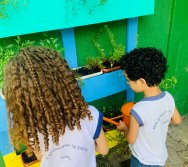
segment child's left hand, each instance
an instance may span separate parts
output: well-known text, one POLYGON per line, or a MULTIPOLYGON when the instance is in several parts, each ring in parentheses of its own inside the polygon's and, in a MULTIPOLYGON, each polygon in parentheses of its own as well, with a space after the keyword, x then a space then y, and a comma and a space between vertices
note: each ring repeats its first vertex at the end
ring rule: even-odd
POLYGON ((117 130, 118 129, 122 132, 127 132, 128 131, 128 127, 127 126, 124 122, 120 120, 119 123, 121 125, 117 126, 117 130))

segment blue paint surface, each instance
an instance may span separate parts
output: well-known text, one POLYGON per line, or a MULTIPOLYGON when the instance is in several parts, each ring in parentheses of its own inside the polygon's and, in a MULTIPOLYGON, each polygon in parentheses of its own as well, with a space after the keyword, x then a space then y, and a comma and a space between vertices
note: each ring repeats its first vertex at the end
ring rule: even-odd
POLYGON ((9 133, 8 131, 2 131, 4 132, 0 132, 0 150, 3 156, 8 154, 12 152, 13 152, 13 146, 10 144, 9 133))
POLYGON ((62 29, 80 26, 93 24, 129 18, 146 15, 154 13, 154 0, 106 0, 104 4, 99 0, 94 0, 90 1, 84 0, 55 0, 51 1, 41 0, 34 0, 28 1, 18 0, 18 4, 17 7, 13 7, 13 5, 7 5, 7 12, 9 16, 5 19, 0 19, 0 38, 19 35, 27 34, 46 31, 62 29))
POLYGON ((121 92, 130 88, 128 84, 127 83, 122 70, 118 70, 116 71, 104 74, 94 77, 83 80, 83 82, 81 87, 82 93, 86 101, 89 102, 102 98, 112 95, 116 93, 121 92))
POLYGON ((135 48, 137 44, 137 37, 138 21, 138 17, 134 17, 136 18, 131 18, 127 19, 127 48, 126 46, 127 52, 129 52, 135 48))
POLYGON ((6 109, 6 105, 4 100, 0 97, 0 132, 5 131, 9 130, 8 129, 7 116, 6 109))
POLYGON ((70 29, 61 30, 62 38, 63 46, 65 50, 64 51, 65 59, 66 59, 68 63, 70 68, 74 68, 78 67, 77 58, 76 50, 76 46, 74 32, 73 28, 68 28, 70 29))
POLYGON ((10 143, 9 137, 8 126, 7 115, 5 102, 0 96, 0 150, 3 156, 7 154, 12 152, 13 150, 13 148, 11 144, 10 143))

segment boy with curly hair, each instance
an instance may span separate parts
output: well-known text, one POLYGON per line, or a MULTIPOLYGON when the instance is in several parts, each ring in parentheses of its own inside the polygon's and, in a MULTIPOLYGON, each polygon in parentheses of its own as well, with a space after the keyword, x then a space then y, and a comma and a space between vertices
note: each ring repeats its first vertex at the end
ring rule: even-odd
POLYGON ((124 132, 126 140, 129 142, 129 146, 132 153, 131 160, 131 167, 157 167, 164 166, 167 159, 168 155, 166 147, 166 140, 167 136, 168 126, 170 122, 177 125, 181 123, 181 117, 175 105, 174 100, 172 96, 169 92, 160 90, 159 85, 162 80, 165 76, 167 69, 167 61, 165 57, 161 51, 155 48, 151 48, 139 48, 135 49, 129 53, 124 56, 121 61, 121 69, 124 70, 127 81, 133 91, 137 93, 143 92, 144 98, 142 99, 134 105, 131 111, 130 124, 129 129, 121 120, 119 126, 116 127, 120 130, 124 132))

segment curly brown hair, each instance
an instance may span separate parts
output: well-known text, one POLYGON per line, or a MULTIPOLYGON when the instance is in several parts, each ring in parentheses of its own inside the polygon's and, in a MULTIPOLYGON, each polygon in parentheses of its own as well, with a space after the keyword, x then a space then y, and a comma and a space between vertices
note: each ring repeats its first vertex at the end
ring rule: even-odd
POLYGON ((21 143, 26 145, 28 154, 35 150, 39 151, 40 150, 37 132, 43 133, 45 149, 47 152, 49 144, 48 139, 49 135, 51 135, 54 143, 58 145, 59 141, 59 136, 64 134, 66 125, 73 131, 75 124, 78 129, 80 129, 80 119, 83 119, 87 116, 92 119, 90 111, 88 110, 88 106, 81 94, 81 91, 72 71, 68 66, 67 62, 55 51, 49 49, 38 47, 28 47, 20 51, 16 57, 9 62, 5 69, 5 83, 4 90, 8 115, 9 126, 11 130, 11 138, 15 149, 19 150, 21 143))

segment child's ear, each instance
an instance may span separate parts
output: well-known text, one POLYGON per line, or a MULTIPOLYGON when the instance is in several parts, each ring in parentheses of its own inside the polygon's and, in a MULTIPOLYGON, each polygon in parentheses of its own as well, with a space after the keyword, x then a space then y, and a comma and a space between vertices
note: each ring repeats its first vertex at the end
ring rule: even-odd
POLYGON ((146 79, 140 78, 139 80, 143 88, 146 86, 147 86, 147 84, 145 80, 146 79))

